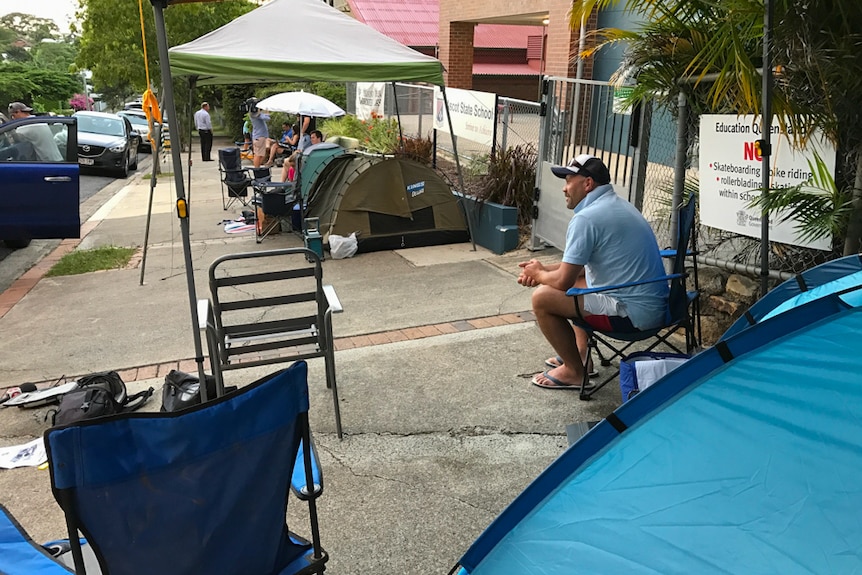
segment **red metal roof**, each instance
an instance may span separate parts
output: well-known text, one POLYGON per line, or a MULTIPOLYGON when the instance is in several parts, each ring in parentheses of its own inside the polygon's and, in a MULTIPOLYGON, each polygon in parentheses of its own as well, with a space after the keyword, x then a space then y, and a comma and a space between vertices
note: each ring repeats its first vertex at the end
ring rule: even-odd
MULTIPOLYGON (((384 34, 407 46, 434 46, 438 45, 439 23, 439 0, 347 0, 355 18, 384 34)), ((474 48, 519 48, 526 49, 529 36, 542 35, 542 26, 495 25, 480 24, 475 27, 474 40, 474 48)))

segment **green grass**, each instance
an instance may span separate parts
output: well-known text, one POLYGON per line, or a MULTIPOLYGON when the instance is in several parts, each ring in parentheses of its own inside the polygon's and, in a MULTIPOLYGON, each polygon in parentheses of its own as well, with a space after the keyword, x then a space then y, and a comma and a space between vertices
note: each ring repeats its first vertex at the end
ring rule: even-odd
MULTIPOLYGON (((162 178, 173 177, 174 173, 172 172, 161 172, 157 175, 157 179, 162 178)), ((141 177, 142 181, 151 180, 152 176, 152 172, 143 173, 141 177)))
POLYGON ((62 257, 58 263, 53 266, 45 276, 58 276, 82 274, 101 270, 120 269, 126 266, 137 249, 132 248, 109 246, 105 246, 87 250, 74 251, 62 257))

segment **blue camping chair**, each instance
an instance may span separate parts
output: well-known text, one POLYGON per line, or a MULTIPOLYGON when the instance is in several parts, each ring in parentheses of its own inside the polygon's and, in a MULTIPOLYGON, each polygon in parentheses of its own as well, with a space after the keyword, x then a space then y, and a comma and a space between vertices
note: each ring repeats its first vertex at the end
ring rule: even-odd
POLYGON ((192 408, 172 413, 134 413, 98 419, 50 429, 45 433, 54 497, 65 512, 76 574, 86 574, 84 551, 88 546, 98 562, 102 575, 187 575, 203 573, 240 573, 248 575, 277 575, 323 573, 328 556, 321 547, 315 502, 322 492, 322 480, 310 436, 308 420, 307 364, 302 361, 233 393, 192 408), (311 543, 289 531, 285 519, 290 490, 308 505, 311 543), (82 533, 89 544, 82 549, 77 533, 82 533))
POLYGON ((67 575, 73 571, 53 559, 53 555, 43 546, 35 543, 5 507, 0 504, 0 573, 11 575, 67 575))
MULTIPOLYGON (((577 296, 593 293, 600 293, 637 285, 659 282, 667 282, 669 286, 668 306, 664 323, 656 328, 631 332, 621 332, 601 331, 581 319, 572 320, 575 325, 587 331, 590 337, 590 352, 595 351, 603 366, 609 366, 614 358, 624 359, 627 350, 638 341, 653 340, 643 351, 648 352, 663 344, 680 354, 691 354, 697 347, 701 338, 699 289, 697 277, 697 255, 695 225, 696 194, 692 194, 687 202, 678 207, 678 220, 674 249, 662 250, 661 255, 671 261, 671 273, 660 277, 619 285, 569 289, 566 294, 574 297, 577 312, 580 316, 577 296), (693 261, 692 277, 694 290, 687 290, 686 281, 689 275, 684 267, 687 256, 693 261), (685 333, 684 350, 669 340, 670 335, 681 330, 685 333), (610 350, 611 355, 606 357, 597 343, 610 350), (611 339, 621 343, 611 343, 611 339)), ((589 376, 585 368, 579 398, 586 401, 596 392, 618 376, 620 372, 619 367, 614 373, 588 391, 589 376)))

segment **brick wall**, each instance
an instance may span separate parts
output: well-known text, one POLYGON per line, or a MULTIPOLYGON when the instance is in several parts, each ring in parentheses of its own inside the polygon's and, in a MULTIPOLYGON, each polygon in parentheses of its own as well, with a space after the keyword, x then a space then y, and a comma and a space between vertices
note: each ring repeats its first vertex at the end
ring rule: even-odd
MULTIPOLYGON (((468 2, 461 0, 440 0, 439 58, 448 72, 446 79, 448 86, 471 90, 473 82, 472 75, 473 48, 472 22, 485 21, 490 18, 509 17, 516 20, 519 15, 533 14, 547 12, 549 16, 547 49, 545 63, 545 73, 550 76, 574 77, 577 65, 576 55, 578 48, 579 28, 572 30, 569 25, 569 12, 572 0, 472 0, 468 2)), ((592 70, 591 63, 587 60, 584 77, 590 78, 592 70)), ((587 26, 594 29, 596 20, 593 14, 587 26)))

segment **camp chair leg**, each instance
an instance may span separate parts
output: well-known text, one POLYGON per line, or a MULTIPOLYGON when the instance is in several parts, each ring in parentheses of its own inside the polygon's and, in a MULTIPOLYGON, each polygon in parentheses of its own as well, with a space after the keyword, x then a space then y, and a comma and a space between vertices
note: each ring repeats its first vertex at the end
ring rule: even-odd
POLYGON ((331 322, 332 310, 330 307, 324 314, 324 326, 328 352, 324 356, 325 365, 326 383, 327 388, 331 390, 333 401, 337 437, 342 440, 342 428, 338 395, 336 381, 334 354, 334 346, 332 326, 331 322))
POLYGON ((598 343, 595 337, 590 336, 588 343, 588 356, 591 356, 594 350, 599 359, 601 366, 606 367, 610 366, 611 364, 610 358, 606 358, 599 347, 598 348, 598 343))

